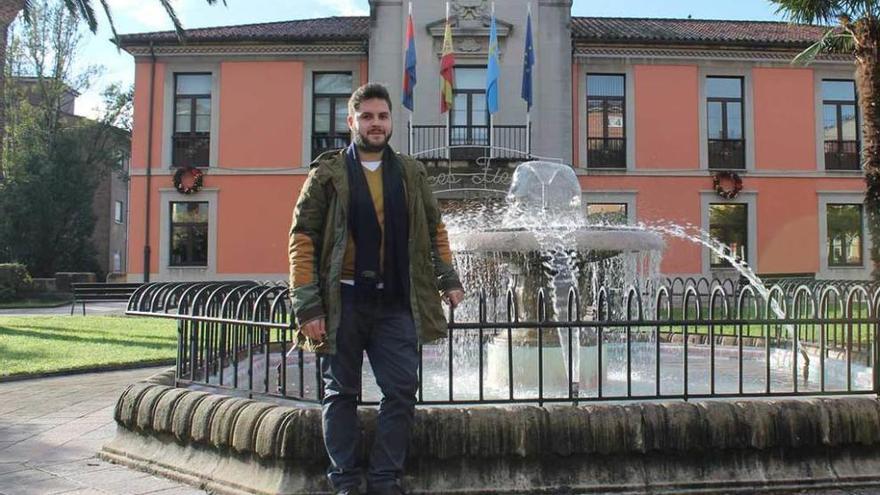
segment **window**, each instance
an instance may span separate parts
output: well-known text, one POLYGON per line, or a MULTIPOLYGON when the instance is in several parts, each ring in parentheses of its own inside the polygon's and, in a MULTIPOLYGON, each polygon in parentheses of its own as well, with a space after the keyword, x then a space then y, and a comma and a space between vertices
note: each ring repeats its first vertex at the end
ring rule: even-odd
POLYGON ((347 147, 350 142, 350 132, 347 121, 348 110, 347 105, 352 92, 352 73, 313 73, 312 137, 312 157, 315 158, 323 152, 347 147))
POLYGON ((119 201, 115 201, 114 215, 114 219, 116 223, 120 224, 124 223, 124 205, 123 201, 119 201))
MULTIPOLYGON (((730 253, 738 260, 747 261, 748 245, 748 206, 744 204, 709 204, 709 231, 710 235, 728 247, 730 253)), ((713 251, 710 251, 710 266, 714 268, 731 267, 730 263, 713 251)))
POLYGON ((826 170, 860 170, 858 130, 855 83, 851 80, 823 80, 821 89, 823 101, 823 130, 825 165, 826 170))
POLYGON ((173 202, 169 204, 171 209, 170 266, 207 266, 208 244, 208 202, 173 202))
POLYGON ((862 204, 827 204, 826 209, 827 230, 828 266, 862 266, 862 204))
POLYGON ((707 104, 708 158, 708 165, 710 169, 745 169, 745 164, 743 88, 743 77, 707 77, 705 89, 707 104))
POLYGON ((172 162, 175 167, 207 167, 209 163, 211 119, 211 92, 212 78, 211 74, 187 74, 177 73, 174 78, 175 90, 174 116, 172 154, 172 162))
POLYGON ((489 146, 489 117, 485 93, 486 77, 486 67, 455 67, 454 97, 453 106, 451 110, 450 133, 450 146, 489 146))
POLYGON ((591 203, 587 205, 587 220, 590 224, 623 225, 628 223, 627 203, 591 203))
POLYGON ((605 168, 626 168, 625 107, 625 76, 609 74, 587 74, 587 161, 588 167, 605 168))

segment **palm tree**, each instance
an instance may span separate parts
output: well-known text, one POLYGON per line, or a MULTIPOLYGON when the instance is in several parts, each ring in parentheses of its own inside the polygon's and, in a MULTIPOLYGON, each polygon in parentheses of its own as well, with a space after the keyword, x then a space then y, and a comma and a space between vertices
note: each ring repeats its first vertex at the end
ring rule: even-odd
MULTIPOLYGON (((23 11, 25 20, 29 20, 34 4, 36 0, 0 0, 0 95, 4 94, 5 78, 5 53, 9 27, 19 14, 23 11)), ((62 1, 69 11, 87 24, 93 34, 97 31, 98 23, 93 0, 55 0, 62 1)), ((172 5, 170 0, 157 0, 165 10, 181 40, 185 38, 185 31, 172 5)), ((118 42, 118 36, 111 11, 107 0, 97 0, 101 7, 106 17, 114 37, 118 42)), ((0 150, 2 148, 5 125, 5 103, 0 97, 0 150)), ((3 172, 2 163, 0 163, 0 181, 3 181, 3 172)), ((216 4, 219 0, 205 0, 210 5, 216 4)), ((227 0, 221 0, 224 6, 227 0)))
POLYGON ((793 59, 793 63, 810 63, 819 53, 831 51, 846 51, 855 57, 858 102, 863 119, 862 126, 862 162, 866 183, 865 209, 867 213, 869 230, 873 243, 871 257, 874 263, 874 279, 880 279, 880 133, 880 116, 877 99, 880 95, 880 18, 880 3, 874 0, 769 0, 778 7, 777 11, 793 22, 825 25, 829 27, 823 36, 793 59))

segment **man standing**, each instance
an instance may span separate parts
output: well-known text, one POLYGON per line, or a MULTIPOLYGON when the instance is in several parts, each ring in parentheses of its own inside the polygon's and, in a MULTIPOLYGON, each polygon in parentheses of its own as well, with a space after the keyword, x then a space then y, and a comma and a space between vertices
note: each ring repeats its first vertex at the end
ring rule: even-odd
POLYGON ((452 264, 448 238, 422 164, 391 149, 389 143, 392 133, 391 101, 386 87, 371 82, 355 90, 349 101, 347 119, 353 142, 346 150, 324 153, 315 160, 294 211, 289 245, 291 298, 297 326, 297 346, 320 353, 325 390, 322 411, 325 446, 331 462, 327 475, 336 494, 360 494, 362 472, 358 457, 360 430, 356 408, 364 351, 368 354, 376 381, 382 392, 375 442, 368 457, 367 486, 368 494, 404 494, 400 481, 413 418, 418 386, 418 345, 446 336, 447 330, 440 297, 454 308, 465 296, 452 264))

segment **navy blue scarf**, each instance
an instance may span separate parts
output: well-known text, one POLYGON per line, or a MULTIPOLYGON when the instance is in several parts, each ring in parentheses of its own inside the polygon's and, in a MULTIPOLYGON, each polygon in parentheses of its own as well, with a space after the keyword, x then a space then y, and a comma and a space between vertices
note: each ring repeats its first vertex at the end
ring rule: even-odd
POLYGON ((382 173, 384 212, 384 263, 380 265, 379 256, 382 239, 382 233, 363 168, 355 144, 351 143, 346 152, 346 163, 349 180, 350 193, 349 226, 355 246, 355 286, 358 299, 362 301, 375 301, 380 294, 385 302, 395 304, 408 304, 409 292, 408 213, 402 175, 402 164, 389 146, 385 147, 382 160, 382 173), (384 288, 380 293, 377 287, 380 282, 384 288))

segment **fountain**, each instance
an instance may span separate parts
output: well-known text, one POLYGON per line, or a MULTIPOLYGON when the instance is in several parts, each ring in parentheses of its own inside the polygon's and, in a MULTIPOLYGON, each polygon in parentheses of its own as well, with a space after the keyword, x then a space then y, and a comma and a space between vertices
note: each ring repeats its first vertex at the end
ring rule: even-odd
MULTIPOLYGON (((658 275, 659 254, 665 246, 662 237, 647 230, 589 224, 581 201, 582 193, 578 179, 572 167, 561 163, 542 161, 528 161, 517 166, 503 208, 477 208, 478 213, 458 212, 448 218, 450 241, 465 289, 474 302, 487 287, 504 292, 491 294, 490 301, 500 301, 509 290, 514 299, 515 315, 500 314, 502 305, 490 303, 487 316, 491 319, 536 320, 555 321, 572 318, 566 314, 567 296, 571 288, 587 295, 596 295, 600 283, 608 289, 621 289, 636 280, 647 280, 658 275)), ((594 387, 598 382, 597 339, 582 339, 580 329, 572 329, 572 357, 568 357, 567 331, 561 328, 547 339, 538 329, 495 334, 487 346, 487 386, 501 389, 515 378, 514 388, 532 390, 542 386, 572 382, 573 393, 576 397, 581 383, 594 387), (516 377, 507 376, 511 361, 515 363, 516 377), (541 361, 542 374, 533 373, 538 361, 541 361), (569 381, 567 365, 571 358, 572 377, 569 381)), ((585 318, 595 314, 596 300, 580 301, 588 307, 585 318)), ((466 302, 459 312, 474 317, 478 311, 466 302)))

